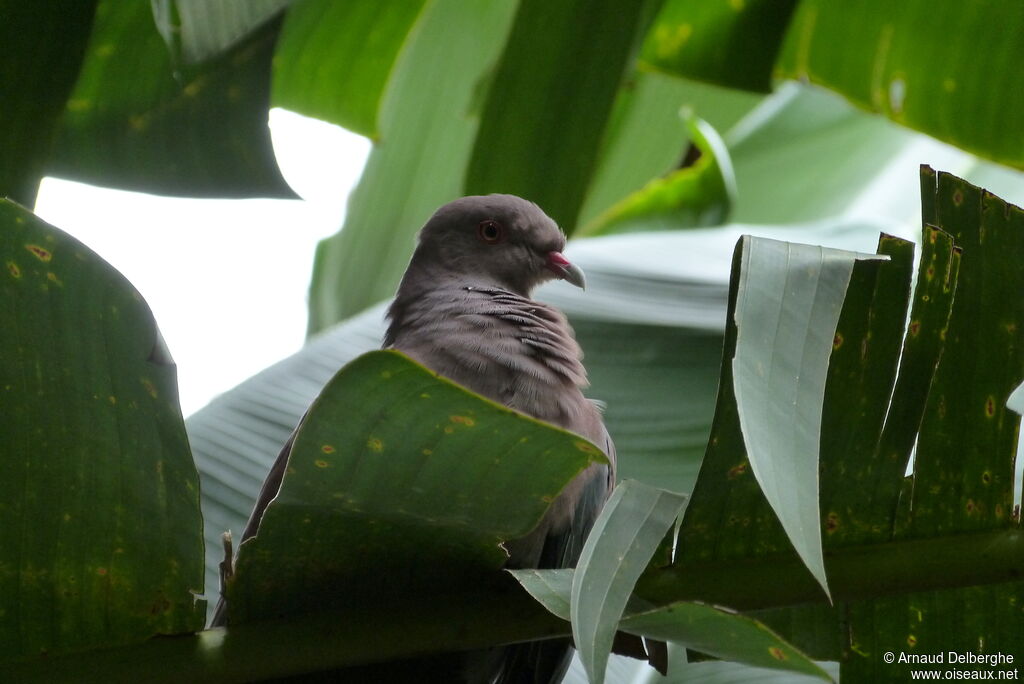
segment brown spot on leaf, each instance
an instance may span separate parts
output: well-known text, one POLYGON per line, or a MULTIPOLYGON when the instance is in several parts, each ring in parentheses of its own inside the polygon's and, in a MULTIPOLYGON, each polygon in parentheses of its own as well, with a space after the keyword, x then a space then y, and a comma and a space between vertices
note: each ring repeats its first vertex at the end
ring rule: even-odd
POLYGON ((331 454, 335 452, 336 450, 334 446, 329 444, 322 444, 321 449, 322 453, 331 454))
POLYGON ((26 244, 24 247, 41 261, 46 262, 50 262, 52 258, 52 253, 45 248, 34 244, 26 244))
POLYGON ((383 451, 384 446, 382 441, 378 438, 374 437, 370 437, 367 442, 367 447, 372 451, 379 453, 383 451))
POLYGON ((907 644, 912 647, 916 646, 917 642, 916 638, 913 634, 909 634, 907 638, 907 644))
POLYGON ((450 416, 450 421, 457 424, 463 425, 467 427, 472 427, 475 425, 475 421, 471 418, 467 416, 457 415, 450 416))
POLYGON ((21 271, 17 264, 12 261, 8 261, 7 266, 8 270, 12 277, 17 278, 21 278, 21 271))
POLYGON ((746 473, 748 466, 748 462, 744 462, 729 469, 727 473, 727 479, 734 479, 743 475, 746 473))
POLYGON ((320 459, 318 459, 314 461, 314 465, 319 468, 325 468, 329 467, 329 463, 327 461, 320 459))
POLYGON ((842 345, 844 340, 843 336, 840 332, 836 332, 833 342, 833 350, 838 350, 842 345))
POLYGON ((986 399, 985 409, 985 413, 988 418, 994 417, 996 412, 996 405, 994 397, 990 396, 986 399))
POLYGON ((839 517, 837 513, 833 512, 829 512, 826 518, 825 524, 826 530, 829 534, 833 533, 838 529, 839 525, 839 517))
POLYGON ((968 499, 965 506, 966 513, 969 515, 972 515, 978 512, 978 508, 973 499, 968 499))
POLYGON ((964 198, 962 191, 958 188, 953 194, 953 201, 956 206, 962 205, 964 198))
POLYGON ((919 321, 911 321, 909 325, 908 330, 910 336, 915 337, 919 334, 921 325, 919 321))
POLYGON ((990 471, 986 470, 981 474, 981 479, 984 484, 990 484, 992 477, 990 471))
POLYGON ((770 646, 769 651, 770 655, 777 660, 782 661, 788 660, 788 657, 782 649, 776 646, 770 646))

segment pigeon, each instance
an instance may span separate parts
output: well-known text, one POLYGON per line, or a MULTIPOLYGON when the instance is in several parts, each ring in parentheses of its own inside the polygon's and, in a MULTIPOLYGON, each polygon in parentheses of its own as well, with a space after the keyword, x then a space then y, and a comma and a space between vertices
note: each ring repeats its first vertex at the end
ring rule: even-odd
MULTIPOLYGON (((567 241, 563 231, 535 204, 514 195, 495 194, 460 198, 439 208, 421 229, 417 245, 388 312, 389 323, 382 347, 400 351, 433 371, 493 401, 584 437, 603 451, 609 464, 593 464, 577 476, 556 498, 537 527, 526 536, 506 543, 508 568, 558 568, 575 566, 588 533, 615 483, 615 450, 598 404, 582 395, 588 383, 580 348, 563 312, 530 298, 535 286, 556 278, 584 289, 584 273, 562 254, 567 241)), ((493 684, 560 682, 572 652, 566 640, 529 643, 491 649, 484 657, 470 658, 463 681, 493 684)), ((242 541, 256 534, 262 513, 279 489, 291 444, 291 439, 272 468, 242 537, 242 541)), ((213 623, 224 623, 223 597, 213 623)))

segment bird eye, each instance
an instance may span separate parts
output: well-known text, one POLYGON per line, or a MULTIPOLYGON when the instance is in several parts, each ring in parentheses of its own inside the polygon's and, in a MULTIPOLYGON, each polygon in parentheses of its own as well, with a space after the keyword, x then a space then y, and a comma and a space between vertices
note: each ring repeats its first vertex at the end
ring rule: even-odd
POLYGON ((480 223, 478 227, 478 235, 481 240, 489 244, 495 244, 501 241, 504 236, 504 230, 502 226, 495 221, 491 220, 485 220, 480 223))

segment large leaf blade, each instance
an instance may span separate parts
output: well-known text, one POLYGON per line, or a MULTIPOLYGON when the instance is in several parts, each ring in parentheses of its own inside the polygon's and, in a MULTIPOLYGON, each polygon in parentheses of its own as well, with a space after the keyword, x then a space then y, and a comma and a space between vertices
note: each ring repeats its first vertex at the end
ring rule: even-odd
POLYGON ((340 3, 329 0, 314 0, 297 4, 288 11, 275 51, 271 100, 274 105, 337 124, 355 132, 373 138, 378 136, 378 112, 385 89, 401 50, 423 9, 425 1, 393 3, 381 3, 370 0, 340 3))
POLYGON ((619 622, 636 582, 662 540, 676 521, 686 503, 686 496, 650 487, 636 481, 625 481, 617 487, 595 522, 582 552, 573 577, 570 608, 574 640, 591 682, 599 684, 604 681, 606 665, 619 622))
POLYGON ((500 569, 508 556, 498 544, 529 533, 567 482, 591 464, 606 461, 600 451, 581 438, 479 397, 394 351, 379 351, 363 355, 339 371, 313 404, 296 437, 280 492, 264 513, 258 535, 241 546, 236 573, 228 585, 230 621, 251 620, 341 602, 344 606, 375 598, 393 600, 399 591, 411 596, 424 589, 452 591, 500 569))
POLYGON ((644 43, 641 58, 646 64, 669 73, 732 87, 766 92, 770 90, 773 64, 782 42, 797 0, 752 0, 745 2, 714 0, 696 3, 685 0, 669 0, 662 8, 644 43))
POLYGON ((0 147, 4 152, 0 165, 0 197, 7 197, 31 207, 51 151, 52 141, 68 96, 74 86, 91 29, 96 2, 69 1, 65 2, 23 3, 16 0, 5 0, 0 6, 0 64, 4 65, 0 84, 0 101, 4 102, 0 115, 0 147))
POLYGON ((505 51, 496 68, 482 109, 480 126, 466 172, 465 194, 512 193, 537 202, 568 234, 572 232, 599 154, 601 139, 618 90, 632 57, 634 42, 644 30, 659 2, 646 1, 623 4, 614 0, 575 0, 553 3, 542 0, 521 1, 505 51))
POLYGON ((638 190, 620 200, 588 224, 582 225, 577 235, 603 235, 617 232, 636 231, 676 230, 694 227, 711 226, 724 223, 736 198, 736 183, 727 149, 717 132, 706 122, 688 114, 684 117, 690 133, 690 150, 681 168, 650 181, 638 190))
POLYGON ((804 79, 835 89, 858 105, 969 151, 1018 168, 1024 168, 1024 140, 1017 133, 1024 101, 1020 69, 1015 67, 1024 61, 1024 16, 1015 2, 1004 2, 940 5, 922 0, 901 3, 897 11, 883 0, 860 0, 842 5, 820 0, 802 1, 789 29, 778 67, 782 76, 804 79), (859 49, 847 49, 853 43, 859 49))
POLYGON ((295 197, 278 170, 267 124, 270 64, 279 24, 271 21, 227 53, 200 66, 177 72, 154 24, 149 4, 101 1, 81 73, 67 104, 48 173, 85 182, 159 194, 216 197, 295 197))
POLYGON ((344 226, 339 233, 319 243, 310 294, 309 332, 317 332, 393 295, 414 248, 416 232, 439 206, 463 194, 464 173, 479 122, 472 110, 481 79, 499 55, 516 8, 515 4, 495 1, 467 3, 450 0, 438 0, 427 5, 415 31, 401 51, 379 111, 380 142, 372 150, 359 183, 348 202, 344 226))
POLYGON ((221 54, 269 20, 292 1, 285 0, 152 0, 152 11, 157 28, 168 45, 175 63, 194 64, 221 54))
POLYGON ((829 674, 805 655, 757 620, 728 610, 697 602, 679 602, 651 610, 626 616, 620 624, 620 629, 646 637, 674 643, 696 650, 708 655, 753 666, 800 673, 831 681, 829 674))
POLYGON ((0 416, 4 437, 0 452, 0 575, 0 661, 140 641, 155 635, 188 632, 202 628, 204 604, 193 599, 202 587, 201 532, 198 484, 177 401, 175 370, 147 306, 124 278, 80 243, 7 200, 0 203, 0 252, 4 265, 0 282, 0 315, 6 323, 0 331, 0 416))
POLYGON ((733 368, 733 380, 743 439, 751 469, 797 551, 827 593, 819 520, 818 473, 821 413, 829 359, 846 289, 856 260, 880 257, 750 238, 740 248, 743 256, 735 312, 737 337, 733 368))

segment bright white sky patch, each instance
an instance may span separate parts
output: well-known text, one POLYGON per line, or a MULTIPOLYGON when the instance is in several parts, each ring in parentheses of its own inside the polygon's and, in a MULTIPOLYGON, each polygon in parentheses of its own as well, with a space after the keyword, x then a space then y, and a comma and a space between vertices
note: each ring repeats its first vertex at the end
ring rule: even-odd
POLYGON ((148 300, 177 365, 183 414, 189 415, 219 394, 299 348, 304 340, 307 314, 306 300, 315 247, 320 239, 336 232, 342 223, 348 194, 362 171, 371 144, 365 139, 332 125, 276 109, 270 117, 276 154, 286 179, 305 200, 203 200, 162 197, 96 187, 53 178, 43 180, 35 211, 41 218, 75 236, 122 272, 148 300))

